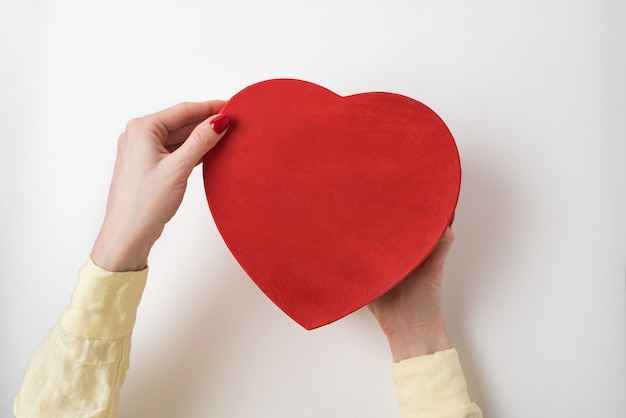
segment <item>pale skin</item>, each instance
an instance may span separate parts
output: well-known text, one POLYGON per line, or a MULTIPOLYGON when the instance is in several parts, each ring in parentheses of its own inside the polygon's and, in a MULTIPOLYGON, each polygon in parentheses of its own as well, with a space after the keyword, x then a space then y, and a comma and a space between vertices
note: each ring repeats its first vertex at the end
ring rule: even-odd
MULTIPOLYGON (((105 218, 91 253, 92 262, 109 271, 137 271, 145 268, 151 248, 161 234, 166 224, 178 210, 185 192, 188 178, 194 168, 225 134, 228 123, 226 118, 218 114, 225 101, 209 101, 200 103, 183 103, 156 113, 131 120, 119 138, 117 159, 110 187, 105 218)), ((453 231, 448 228, 435 250, 415 271, 389 292, 370 304, 370 309, 378 321, 389 342, 393 360, 397 362, 412 357, 434 353, 451 347, 441 307, 441 287, 444 265, 454 239, 453 231)))
POLYGON ((406 278, 392 289, 369 305, 371 311, 377 319, 388 340, 394 362, 398 362, 413 357, 435 353, 452 347, 442 311, 442 292, 441 286, 445 262, 454 240, 454 233, 449 227, 436 247, 426 260, 406 278))
POLYGON ((161 234, 167 222, 173 217, 181 203, 187 184, 187 180, 193 169, 225 133, 217 134, 210 124, 216 119, 218 111, 226 103, 222 101, 209 101, 201 103, 183 103, 154 114, 131 120, 118 140, 118 152, 108 198, 104 221, 90 256, 95 264, 109 271, 132 271, 141 270, 146 266, 150 250, 161 234))

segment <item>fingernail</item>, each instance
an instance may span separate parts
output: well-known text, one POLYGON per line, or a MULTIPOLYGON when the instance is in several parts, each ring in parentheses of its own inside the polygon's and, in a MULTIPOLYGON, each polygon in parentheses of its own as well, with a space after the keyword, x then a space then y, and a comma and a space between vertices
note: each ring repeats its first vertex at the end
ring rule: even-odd
POLYGON ((226 115, 220 114, 212 120, 210 124, 212 128, 217 134, 221 134, 222 133, 227 129, 230 124, 230 118, 226 115))

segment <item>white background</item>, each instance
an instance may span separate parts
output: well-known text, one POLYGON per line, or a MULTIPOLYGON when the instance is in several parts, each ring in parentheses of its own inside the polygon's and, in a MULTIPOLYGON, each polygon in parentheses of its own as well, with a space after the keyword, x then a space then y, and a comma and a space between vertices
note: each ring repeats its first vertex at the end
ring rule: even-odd
MULTIPOLYGON (((404 94, 428 104, 446 121, 458 143, 465 175, 455 223, 457 238, 445 280, 445 308, 453 340, 460 353, 472 397, 489 417, 626 417, 626 347, 625 328, 626 212, 625 45, 626 9, 624 1, 493 0, 425 1, 234 1, 68 1, 0 0, 0 417, 10 416, 12 400, 31 352, 68 301, 79 268, 88 255, 102 219, 117 137, 128 119, 183 101, 228 98, 249 84, 269 78, 294 77, 318 83, 343 95, 379 89, 404 94)), ((131 369, 121 398, 121 417, 397 417, 387 343, 367 309, 321 329, 307 333, 271 304, 238 267, 213 226, 198 170, 193 174, 184 203, 150 256, 151 271, 135 330, 131 369)))

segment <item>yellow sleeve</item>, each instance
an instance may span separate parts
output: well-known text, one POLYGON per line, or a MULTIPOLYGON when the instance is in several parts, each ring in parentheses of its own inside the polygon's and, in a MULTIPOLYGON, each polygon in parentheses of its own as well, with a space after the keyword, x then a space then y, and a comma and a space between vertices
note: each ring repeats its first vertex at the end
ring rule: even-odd
POLYGON ((482 413, 479 407, 470 401, 465 380, 458 357, 458 352, 454 348, 428 355, 412 358, 393 364, 392 372, 397 394, 401 418, 482 418, 482 413))
POLYGON ((83 265, 69 305, 63 312, 58 321, 49 331, 31 357, 13 406, 16 417, 54 417, 71 416, 107 418, 117 416, 119 395, 129 364, 130 343, 138 306, 146 283, 147 269, 136 272, 112 273, 98 267, 90 260, 83 265))

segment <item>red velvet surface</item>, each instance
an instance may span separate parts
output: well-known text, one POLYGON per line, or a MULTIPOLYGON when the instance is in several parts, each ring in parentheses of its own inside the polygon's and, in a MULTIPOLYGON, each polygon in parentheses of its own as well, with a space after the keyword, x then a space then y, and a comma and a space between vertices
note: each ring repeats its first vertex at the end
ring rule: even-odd
POLYGON ((257 83, 236 94, 221 111, 233 120, 226 137, 204 158, 204 183, 209 206, 217 226, 227 246, 248 275, 275 304, 307 330, 332 322, 364 306, 390 289, 421 263, 433 249, 452 219, 459 195, 461 171, 458 153, 453 137, 440 117, 422 103, 401 95, 375 92, 342 97, 318 85, 299 80, 279 79, 257 83))

